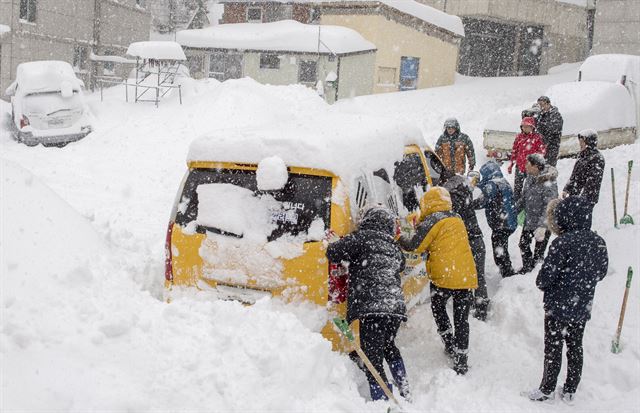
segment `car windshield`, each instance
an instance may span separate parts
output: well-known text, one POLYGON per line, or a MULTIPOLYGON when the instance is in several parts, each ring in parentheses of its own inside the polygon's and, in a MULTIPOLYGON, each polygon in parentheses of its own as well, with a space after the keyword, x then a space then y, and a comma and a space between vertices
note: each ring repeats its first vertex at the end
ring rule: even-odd
POLYGON ((225 169, 206 169, 198 168, 190 171, 185 184, 175 222, 183 227, 194 221, 197 223, 196 231, 202 233, 206 231, 241 238, 248 232, 267 228, 266 238, 271 241, 286 235, 308 234, 313 225, 323 224, 322 230, 329 229, 330 222, 332 177, 290 173, 288 180, 282 189, 274 191, 258 191, 255 170, 225 169))
POLYGON ((78 91, 74 91, 72 96, 63 98, 61 92, 57 92, 45 92, 29 94, 24 97, 24 110, 28 113, 37 113, 46 116, 51 116, 61 112, 70 111, 74 111, 82 108, 82 99, 78 91))

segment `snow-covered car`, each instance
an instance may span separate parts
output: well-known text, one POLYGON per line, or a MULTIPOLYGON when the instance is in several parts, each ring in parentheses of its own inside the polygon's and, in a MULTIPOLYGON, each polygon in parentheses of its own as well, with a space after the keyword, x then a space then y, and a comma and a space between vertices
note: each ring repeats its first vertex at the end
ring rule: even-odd
MULTIPOLYGON (((416 211, 421 194, 437 182, 444 169, 439 159, 426 144, 418 128, 379 119, 346 117, 328 120, 312 119, 306 124, 286 124, 255 130, 218 132, 195 140, 190 147, 187 164, 188 168, 175 200, 166 236, 165 286, 169 297, 180 288, 194 288, 211 292, 215 295, 251 303, 264 295, 281 297, 287 301, 305 300, 344 316, 348 269, 340 263, 329 262, 325 255, 327 234, 345 235, 353 230, 359 213, 368 205, 382 204, 396 212, 402 221, 416 211)), ((427 281, 423 257, 409 253, 402 283, 408 307, 425 298, 427 281)), ((322 331, 337 347, 340 339, 329 322, 322 331)))
POLYGON ((7 89, 5 93, 11 97, 12 115, 15 139, 29 146, 34 146, 41 143, 45 146, 55 146, 62 147, 69 143, 83 138, 92 130, 89 111, 82 92, 83 82, 75 76, 73 69, 69 63, 61 61, 33 61, 18 65, 16 73, 16 79, 7 89))
MULTIPOLYGON (((597 55, 589 58, 581 65, 578 81, 558 84, 549 88, 544 94, 550 98, 553 105, 558 107, 564 121, 559 156, 564 157, 579 153, 579 146, 577 135, 581 130, 592 129, 598 131, 600 148, 609 148, 624 144, 633 143, 637 137, 638 97, 638 85, 640 69, 640 56, 616 55, 597 55)), ((509 158, 515 136, 519 131, 519 127, 524 108, 535 116, 536 111, 534 105, 524 104, 501 109, 489 118, 485 126, 483 144, 490 157, 502 160, 509 158)))

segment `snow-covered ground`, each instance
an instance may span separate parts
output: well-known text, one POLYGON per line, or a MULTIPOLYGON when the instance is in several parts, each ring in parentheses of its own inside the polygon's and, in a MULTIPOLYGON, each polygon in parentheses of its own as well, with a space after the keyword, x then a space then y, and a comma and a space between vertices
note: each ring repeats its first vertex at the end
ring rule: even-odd
MULTIPOLYGON (((454 86, 410 92, 361 97, 329 106, 303 86, 262 86, 247 78, 223 83, 207 80, 186 83, 183 106, 172 98, 156 107, 125 102, 122 88, 108 90, 102 103, 97 95, 87 95, 96 120, 94 133, 64 148, 27 147, 12 141, 7 128, 10 106, 0 100, 1 224, 0 301, 1 411, 366 411, 379 412, 386 408, 383 402, 369 403, 365 378, 344 355, 332 352, 329 344, 314 330, 323 323, 323 312, 306 305, 296 307, 265 299, 248 308, 235 302, 209 300, 206 295, 187 295, 168 304, 162 301, 164 242, 168 216, 185 164, 188 146, 193 139, 212 130, 265 127, 289 120, 348 113, 388 116, 418 125, 433 144, 446 117, 456 115, 474 142, 480 163, 484 158, 480 137, 486 120, 499 107, 532 102, 551 85, 574 79, 577 65, 568 65, 548 76, 477 79, 460 77, 454 86)), ((488 323, 471 319, 470 373, 457 377, 446 363, 429 306, 417 306, 398 335, 416 400, 406 411, 639 411, 640 401, 640 290, 637 275, 632 284, 622 338, 623 352, 613 356, 609 346, 617 323, 628 265, 639 271, 640 224, 614 230, 609 167, 616 169, 619 212, 622 208, 627 160, 638 159, 640 144, 604 151, 607 169, 593 225, 608 243, 611 262, 609 274, 597 289, 593 313, 585 334, 585 366, 576 406, 535 404, 519 396, 519 391, 537 386, 542 374, 543 340, 542 294, 535 287, 535 274, 501 280, 489 254, 487 261, 488 283, 493 305, 488 323)), ((640 174, 637 166, 632 177, 630 213, 640 222, 640 174)), ((559 184, 564 185, 571 171, 573 160, 559 161, 559 184)), ((517 269, 519 263, 516 234, 511 240, 511 253, 517 269)), ((487 237, 486 221, 479 213, 487 237)))

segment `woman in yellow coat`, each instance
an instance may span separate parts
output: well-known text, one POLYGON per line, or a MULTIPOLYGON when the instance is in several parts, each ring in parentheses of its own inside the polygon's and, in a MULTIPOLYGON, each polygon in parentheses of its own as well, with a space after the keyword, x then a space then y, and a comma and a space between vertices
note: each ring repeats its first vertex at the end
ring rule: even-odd
POLYGON ((473 289, 477 288, 477 275, 474 261, 464 223, 460 216, 453 212, 451 199, 447 190, 441 187, 432 187, 423 196, 420 202, 420 219, 413 237, 401 237, 399 243, 404 250, 428 254, 426 269, 431 281, 431 306, 438 331, 445 345, 445 353, 453 359, 455 372, 463 375, 468 371, 467 357, 469 338, 468 314, 473 301, 473 289), (453 296, 454 328, 453 330, 446 309, 446 302, 453 296))

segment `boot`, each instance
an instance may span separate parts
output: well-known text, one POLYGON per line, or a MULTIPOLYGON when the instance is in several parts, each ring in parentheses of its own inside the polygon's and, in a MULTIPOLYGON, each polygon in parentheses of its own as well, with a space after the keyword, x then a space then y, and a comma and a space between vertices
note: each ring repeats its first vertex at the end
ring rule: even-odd
POLYGON ((444 352, 446 356, 452 359, 453 359, 455 352, 455 347, 453 342, 454 338, 450 328, 449 330, 448 330, 442 333, 439 333, 444 345, 444 352))
POLYGON ((468 372, 467 355, 466 350, 457 350, 454 357, 454 363, 453 370, 459 375, 464 375, 468 372))
POLYGON ((393 361, 389 363, 389 367, 392 374, 394 380, 399 389, 400 395, 408 401, 411 401, 410 387, 409 386, 407 375, 403 360, 400 358, 393 361))
MULTIPOLYGON (((374 381, 373 383, 369 383, 371 398, 373 401, 382 400, 388 400, 388 398, 381 387, 374 381)), ((391 385, 387 383, 388 388, 392 393, 392 387, 391 385)))

